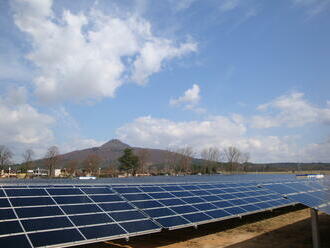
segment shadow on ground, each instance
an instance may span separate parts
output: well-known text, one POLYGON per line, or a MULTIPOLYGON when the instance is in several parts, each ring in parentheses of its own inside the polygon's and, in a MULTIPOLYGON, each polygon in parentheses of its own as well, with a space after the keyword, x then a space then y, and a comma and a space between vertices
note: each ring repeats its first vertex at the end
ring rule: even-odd
MULTIPOLYGON (((76 248, 117 248, 121 247, 134 248, 152 248, 161 247, 191 240, 192 239, 199 238, 207 235, 225 232, 231 232, 231 229, 241 227, 247 232, 256 233, 262 233, 250 239, 231 245, 226 246, 226 248, 270 248, 274 247, 279 248, 307 248, 312 247, 310 218, 293 223, 272 231, 263 233, 262 232, 263 227, 259 225, 249 225, 265 220, 292 212, 304 209, 300 204, 294 207, 286 207, 281 209, 277 209, 271 212, 270 211, 256 214, 244 217, 242 219, 238 218, 202 225, 196 230, 192 227, 188 228, 171 231, 164 231, 158 233, 135 237, 131 238, 130 241, 120 240, 112 241, 104 243, 98 243, 80 246, 76 246, 76 248)), ((330 248, 330 215, 321 214, 319 219, 322 244, 322 248, 330 248)), ((200 245, 196 243, 190 245, 182 246, 183 247, 192 247, 196 248, 201 247, 215 247, 217 246, 200 245)), ((235 235, 234 231, 231 235, 235 235)))
MULTIPOLYGON (((297 222, 275 230, 270 232, 267 232, 251 239, 232 245, 225 247, 228 248, 269 248, 273 247, 280 248, 312 248, 312 241, 311 224, 309 218, 302 221, 297 222)), ((319 219, 319 223, 321 243, 322 248, 330 248, 330 216, 325 214, 320 214, 319 219)))

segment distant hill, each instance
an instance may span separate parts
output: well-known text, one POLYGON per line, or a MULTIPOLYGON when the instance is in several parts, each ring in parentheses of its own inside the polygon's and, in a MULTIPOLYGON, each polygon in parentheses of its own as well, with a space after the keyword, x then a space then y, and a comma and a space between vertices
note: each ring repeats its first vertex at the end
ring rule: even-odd
MULTIPOLYGON (((132 147, 124 143, 117 139, 113 139, 98 147, 88 148, 86 149, 73 151, 71 152, 59 155, 59 167, 63 167, 67 162, 71 160, 75 160, 79 163, 81 163, 90 155, 97 155, 102 161, 102 167, 106 167, 111 163, 117 163, 118 158, 123 155, 124 149, 129 148, 133 149, 134 153, 137 154, 143 150, 147 151, 147 157, 146 161, 148 165, 162 164, 166 163, 166 159, 169 152, 165 150, 135 147, 132 147)), ((43 159, 36 161, 36 166, 41 166, 45 164, 43 159)))
MULTIPOLYGON (((129 148, 133 149, 135 154, 139 154, 142 150, 146 151, 147 155, 146 163, 149 165, 158 166, 166 164, 168 160, 169 156, 169 151, 158 149, 145 148, 135 147, 128 145, 117 139, 113 139, 98 147, 88 148, 86 149, 73 151, 68 153, 62 154, 59 157, 59 162, 58 167, 63 167, 71 160, 75 160, 79 163, 81 168, 81 163, 90 155, 96 155, 100 158, 102 162, 101 167, 106 167, 110 164, 116 164, 119 157, 122 156, 124 149, 129 148)), ((249 163, 247 167, 247 171, 255 172, 256 171, 260 172, 265 171, 288 171, 311 170, 330 170, 330 163, 287 163, 249 163)), ((201 165, 205 161, 201 159, 193 158, 192 163, 201 165)), ((42 158, 41 160, 35 161, 35 165, 42 168, 45 162, 42 158)), ((225 167, 226 163, 219 163, 225 167)))

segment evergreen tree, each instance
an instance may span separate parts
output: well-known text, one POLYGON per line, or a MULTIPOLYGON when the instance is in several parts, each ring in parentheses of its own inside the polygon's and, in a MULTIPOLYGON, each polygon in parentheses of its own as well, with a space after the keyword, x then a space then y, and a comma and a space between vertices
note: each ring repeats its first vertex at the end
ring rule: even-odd
POLYGON ((133 150, 129 148, 124 149, 124 153, 118 160, 120 164, 119 169, 121 171, 125 171, 126 173, 130 173, 129 172, 134 176, 136 173, 138 169, 139 165, 139 157, 133 154, 133 150))

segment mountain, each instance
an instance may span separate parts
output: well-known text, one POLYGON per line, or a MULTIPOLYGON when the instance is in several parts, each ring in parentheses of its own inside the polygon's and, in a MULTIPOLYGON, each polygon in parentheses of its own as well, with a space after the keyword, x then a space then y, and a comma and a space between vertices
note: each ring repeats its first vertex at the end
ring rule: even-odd
MULTIPOLYGON (((59 162, 58 167, 64 167, 69 161, 74 160, 78 162, 82 167, 82 163, 89 155, 96 155, 100 158, 102 162, 101 167, 106 167, 110 164, 118 164, 118 159, 123 153, 124 149, 129 148, 133 149, 135 154, 147 153, 146 164, 149 165, 162 165, 166 164, 168 160, 174 153, 165 150, 157 149, 134 147, 124 143, 117 139, 112 139, 99 147, 95 147, 81 150, 78 150, 63 154, 59 155, 59 162)), ((264 163, 266 164, 249 163, 246 169, 252 172, 259 171, 288 171, 311 170, 330 170, 330 163, 264 163)), ((43 167, 45 164, 44 158, 35 162, 36 167, 43 167)), ((203 164, 203 160, 194 158, 193 159, 192 163, 197 164, 203 164)))
MULTIPOLYGON (((132 147, 128 145, 117 139, 113 139, 98 147, 88 148, 86 149, 73 151, 71 152, 59 155, 59 167, 64 167, 67 162, 71 160, 75 160, 81 164, 88 156, 93 155, 97 155, 102 161, 102 167, 105 167, 109 165, 109 163, 117 163, 118 158, 123 155, 124 149, 129 148, 133 149, 134 153, 138 154, 142 152, 142 150, 146 151, 147 155, 147 159, 146 160, 147 164, 151 165, 158 164, 164 164, 168 155, 168 151, 157 149, 144 148, 136 147, 132 147)), ((43 159, 36 162, 37 166, 41 166, 45 164, 43 159)))

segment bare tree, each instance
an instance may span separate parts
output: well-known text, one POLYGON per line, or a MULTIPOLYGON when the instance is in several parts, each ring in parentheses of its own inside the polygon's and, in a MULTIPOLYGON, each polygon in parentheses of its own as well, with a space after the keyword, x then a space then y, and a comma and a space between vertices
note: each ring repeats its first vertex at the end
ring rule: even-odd
POLYGON ((83 162, 83 166, 86 171, 92 174, 96 174, 95 173, 100 166, 102 161, 100 157, 98 155, 94 154, 91 154, 87 156, 87 157, 83 162))
POLYGON ((118 175, 118 171, 117 164, 113 162, 109 162, 108 170, 108 174, 112 177, 116 177, 118 175))
POLYGON ((248 171, 247 170, 248 163, 250 158, 250 155, 247 151, 246 153, 242 153, 241 157, 241 161, 243 169, 244 172, 248 171))
POLYGON ((75 175, 76 173, 76 171, 78 167, 78 161, 76 160, 71 160, 66 163, 66 168, 67 172, 71 175, 75 175))
POLYGON ((54 176, 54 170, 59 160, 59 150, 57 146, 53 146, 49 147, 46 153, 45 158, 46 166, 47 166, 49 171, 49 175, 50 177, 54 176))
POLYGON ((0 169, 4 169, 10 165, 11 163, 11 159, 13 155, 9 148, 3 145, 0 145, 0 169))
POLYGON ((224 153, 228 163, 229 163, 229 171, 233 172, 235 168, 240 162, 240 161, 242 154, 240 150, 237 148, 232 146, 225 149, 224 148, 224 153))
POLYGON ((179 164, 181 155, 174 150, 170 148, 168 148, 165 155, 165 163, 166 163, 164 167, 164 171, 167 173, 172 174, 177 173, 179 170, 179 164))
POLYGON ((146 149, 139 149, 136 154, 139 158, 139 162, 140 168, 139 168, 142 174, 144 174, 146 171, 146 166, 147 166, 150 154, 148 150, 146 149))
POLYGON ((26 171, 32 168, 33 164, 33 160, 34 152, 32 149, 28 149, 22 154, 23 160, 23 164, 24 168, 26 171))
POLYGON ((207 168, 208 173, 215 172, 216 172, 217 168, 217 163, 221 161, 222 157, 222 155, 220 151, 217 147, 208 147, 210 148, 206 148, 201 151, 201 157, 204 161, 204 167, 205 171, 207 168))
POLYGON ((179 148, 177 151, 177 152, 180 156, 179 157, 179 172, 184 173, 192 172, 191 171, 191 163, 193 158, 194 152, 192 148, 193 147, 185 147, 183 148, 179 148))

